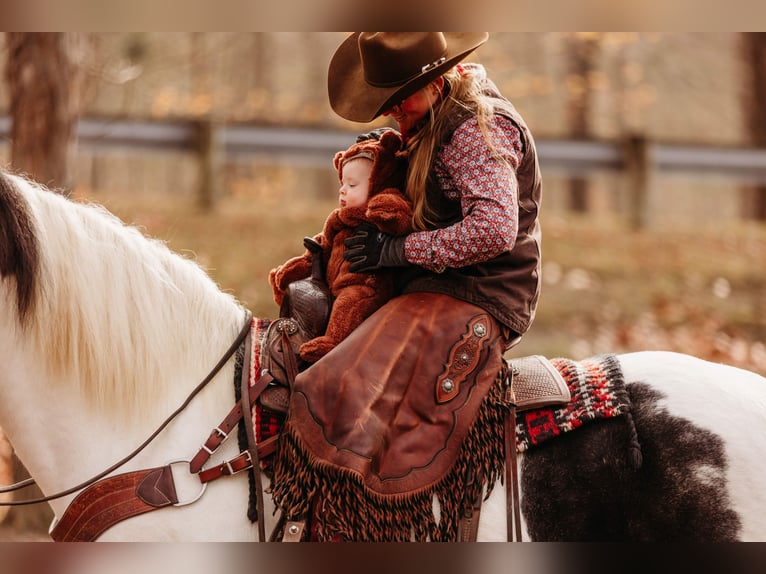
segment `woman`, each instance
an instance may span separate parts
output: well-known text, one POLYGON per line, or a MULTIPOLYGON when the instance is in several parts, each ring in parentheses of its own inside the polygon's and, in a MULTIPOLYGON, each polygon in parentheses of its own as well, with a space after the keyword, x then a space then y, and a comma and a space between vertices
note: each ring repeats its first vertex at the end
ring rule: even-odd
POLYGON ((487 33, 415 33, 364 32, 352 34, 337 50, 329 66, 328 83, 330 103, 337 114, 351 121, 368 122, 384 114, 397 121, 410 157, 406 191, 414 206, 413 226, 417 231, 405 237, 391 238, 361 227, 346 243, 346 254, 354 271, 372 271, 380 267, 404 267, 400 283, 403 292, 427 291, 447 294, 485 309, 506 328, 506 348, 519 340, 534 319, 540 284, 540 232, 537 214, 541 197, 541 179, 533 138, 525 123, 510 102, 503 98, 480 65, 458 63, 488 39, 487 33))
POLYGON ((334 349, 295 378, 287 432, 282 433, 273 496, 289 521, 310 522, 312 535, 317 540, 453 540, 474 538, 483 493, 494 484, 504 467, 503 436, 496 426, 507 414, 507 368, 502 355, 530 327, 538 300, 540 258, 538 216, 541 183, 533 139, 523 119, 488 79, 481 66, 458 63, 488 39, 486 33, 362 33, 353 33, 337 50, 329 66, 328 85, 332 108, 348 121, 367 122, 386 114, 398 122, 409 161, 405 191, 413 205, 413 232, 398 238, 361 224, 344 243, 350 271, 365 273, 388 267, 397 269, 400 293, 371 315, 334 349), (433 499, 439 502, 440 519, 433 513, 433 499))

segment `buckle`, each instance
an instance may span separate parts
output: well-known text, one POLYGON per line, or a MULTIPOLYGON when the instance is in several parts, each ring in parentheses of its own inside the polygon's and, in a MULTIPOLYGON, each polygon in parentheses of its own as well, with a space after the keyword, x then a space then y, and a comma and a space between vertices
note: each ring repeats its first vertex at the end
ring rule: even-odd
POLYGON ((245 470, 252 468, 252 459, 251 455, 249 451, 242 451, 235 459, 229 460, 224 461, 224 464, 228 471, 230 475, 234 475, 245 470), (235 470, 232 466, 231 462, 235 460, 239 460, 242 455, 246 455, 247 465, 235 470))
POLYGON ((430 70, 435 68, 441 64, 446 61, 446 57, 441 57, 441 58, 429 64, 424 65, 421 69, 421 73, 423 74, 430 70))
POLYGON ((228 438, 229 434, 225 432, 218 427, 214 427, 213 431, 218 433, 220 437, 219 443, 212 449, 207 446, 207 442, 211 439, 210 438, 201 447, 202 450, 206 451, 209 455, 213 455, 215 451, 220 445, 222 443, 228 438))

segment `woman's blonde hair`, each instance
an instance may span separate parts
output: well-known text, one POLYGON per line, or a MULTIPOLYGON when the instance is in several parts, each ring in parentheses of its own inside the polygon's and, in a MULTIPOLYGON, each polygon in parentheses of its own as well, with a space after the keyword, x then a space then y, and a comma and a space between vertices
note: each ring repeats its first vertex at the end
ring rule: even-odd
POLYGON ((453 68, 443 75, 445 83, 444 90, 445 96, 436 109, 431 110, 426 123, 408 143, 409 163, 406 191, 413 204, 413 226, 417 231, 431 228, 436 223, 428 204, 426 190, 436 153, 447 135, 455 128, 454 118, 465 115, 465 110, 476 117, 481 131, 492 153, 499 157, 489 136, 488 124, 495 111, 495 106, 499 99, 489 97, 484 91, 486 75, 482 67, 466 66, 460 70, 453 68))

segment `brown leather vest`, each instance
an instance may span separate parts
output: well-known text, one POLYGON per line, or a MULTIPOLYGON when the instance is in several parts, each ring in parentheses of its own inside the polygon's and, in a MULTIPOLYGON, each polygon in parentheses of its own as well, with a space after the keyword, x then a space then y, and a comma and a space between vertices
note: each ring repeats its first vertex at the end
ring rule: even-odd
MULTIPOLYGON (((538 211, 541 199, 542 183, 534 140, 524 120, 509 101, 501 97, 492 83, 487 80, 487 91, 497 99, 499 114, 509 118, 520 131, 524 148, 522 161, 517 171, 519 188, 518 207, 519 218, 517 238, 513 249, 487 261, 461 268, 449 268, 437 274, 416 266, 407 269, 402 276, 402 292, 426 291, 447 294, 472 303, 484 309, 505 325, 520 335, 526 332, 534 318, 540 290, 541 233, 538 218, 538 211)), ((440 222, 439 227, 446 227, 462 218, 460 201, 449 201, 434 182, 430 180, 427 192, 430 209, 440 222)), ((457 118, 442 145, 447 144, 458 126, 468 118, 469 112, 457 118)))

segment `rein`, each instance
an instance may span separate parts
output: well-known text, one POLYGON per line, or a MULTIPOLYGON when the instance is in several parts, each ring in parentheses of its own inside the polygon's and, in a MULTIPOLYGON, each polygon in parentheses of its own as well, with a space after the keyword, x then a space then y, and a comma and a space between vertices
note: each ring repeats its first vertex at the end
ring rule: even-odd
MULTIPOLYGON (((60 498, 76 492, 92 485, 110 473, 124 465, 131 460, 147 447, 164 429, 169 424, 176 418, 218 373, 234 354, 250 332, 252 320, 252 313, 246 309, 246 321, 240 332, 218 362, 208 374, 192 391, 181 405, 172 413, 166 419, 151 435, 132 452, 108 468, 80 484, 54 494, 32 499, 17 501, 0 502, 0 506, 19 506, 37 504, 60 498)), ((32 478, 11 485, 0 488, 0 493, 11 492, 21 489, 36 483, 32 478)))

